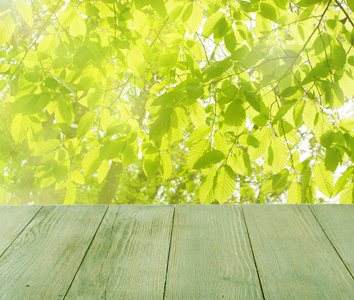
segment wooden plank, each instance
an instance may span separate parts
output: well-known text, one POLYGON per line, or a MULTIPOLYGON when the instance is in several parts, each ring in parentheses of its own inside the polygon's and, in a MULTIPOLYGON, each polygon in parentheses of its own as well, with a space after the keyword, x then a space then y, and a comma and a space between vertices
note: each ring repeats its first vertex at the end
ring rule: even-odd
POLYGON ((35 215, 39 210, 42 206, 0 206, 0 257, 4 252, 28 224, 35 215))
POLYGON ((120 205, 118 206, 110 206, 96 236, 71 286, 65 299, 162 299, 164 286, 172 223, 174 206, 132 205, 120 205))
POLYGON ((333 204, 331 205, 314 205, 310 206, 322 228, 347 267, 353 278, 354 272, 354 205, 348 204, 333 204))
POLYGON ((176 206, 171 247, 168 269, 165 299, 263 299, 245 225, 240 207, 232 205, 181 205, 176 206))
POLYGON ((254 254, 264 293, 266 299, 351 299, 353 295, 353 280, 309 209, 307 205, 254 205, 242 207, 247 225, 254 254))
POLYGON ((11 245, 0 259, 0 299, 58 299, 63 297, 71 282, 90 244, 107 208, 106 206, 44 206, 15 241, 11 245))

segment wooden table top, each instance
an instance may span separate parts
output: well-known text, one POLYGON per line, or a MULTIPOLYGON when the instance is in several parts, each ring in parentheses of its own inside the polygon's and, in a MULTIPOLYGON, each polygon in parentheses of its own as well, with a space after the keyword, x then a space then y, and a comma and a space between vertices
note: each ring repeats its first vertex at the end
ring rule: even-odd
POLYGON ((13 300, 22 299, 212 299, 354 299, 354 205, 174 205, 83 205, 79 206, 0 206, 0 299, 13 300))

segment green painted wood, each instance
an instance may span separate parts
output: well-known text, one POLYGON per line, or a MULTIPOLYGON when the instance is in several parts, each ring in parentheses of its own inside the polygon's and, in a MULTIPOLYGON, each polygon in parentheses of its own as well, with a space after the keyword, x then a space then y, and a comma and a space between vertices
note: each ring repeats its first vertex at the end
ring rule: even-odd
POLYGON ((174 222, 170 255, 168 269, 165 299, 263 299, 244 221, 240 206, 228 205, 177 205, 175 211, 174 222))
POLYGON ((345 204, 341 205, 335 204, 330 205, 312 205, 311 208, 317 219, 323 229, 345 264, 353 277, 354 273, 354 205, 350 204, 345 204))
POLYGON ((252 205, 250 206, 242 206, 253 250, 264 293, 266 299, 352 299, 354 294, 354 285, 351 277, 310 210, 307 205, 252 205))
POLYGON ((35 215, 39 210, 42 206, 0 206, 0 257, 4 252, 28 224, 35 215))
POLYGON ((71 286, 65 299, 162 299, 164 287, 169 246, 174 206, 132 205, 120 205, 118 206, 110 206, 96 236, 71 286))
POLYGON ((44 206, 25 229, 6 251, 0 259, 0 299, 10 300, 15 299, 58 299, 63 298, 94 236, 107 208, 106 206, 91 206, 44 206))

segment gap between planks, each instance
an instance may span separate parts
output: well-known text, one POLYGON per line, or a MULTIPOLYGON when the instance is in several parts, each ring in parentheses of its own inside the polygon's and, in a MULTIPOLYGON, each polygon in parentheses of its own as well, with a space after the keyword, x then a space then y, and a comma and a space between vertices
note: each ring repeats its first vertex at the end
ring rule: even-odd
POLYGON ((176 205, 173 205, 173 212, 171 224, 170 236, 169 245, 167 260, 166 266, 165 279, 164 286, 163 295, 162 299, 165 300, 166 289, 167 283, 168 269, 170 258, 171 247, 172 243, 172 239, 174 224, 174 219, 175 215, 176 205))
POLYGON ((38 214, 41 210, 43 207, 44 206, 40 206, 40 208, 38 210, 33 216, 27 223, 19 232, 16 236, 12 241, 0 255, 0 259, 2 257, 13 243, 22 233, 28 226, 38 214))
POLYGON ((353 274, 351 272, 349 268, 345 262, 341 255, 332 241, 327 233, 323 227, 321 223, 314 212, 312 206, 310 206, 309 209, 317 222, 322 230, 324 234, 328 240, 330 244, 331 244, 339 258, 343 264, 344 266, 347 270, 352 279, 354 280, 353 274))
MULTIPOLYGON (((104 219, 106 215, 109 208, 109 206, 107 206, 105 211, 99 224, 87 248, 75 273, 64 295, 62 299, 65 299, 67 295, 80 268, 91 246, 104 219)), ((113 223, 112 226, 113 228, 113 223)))
POLYGON ((258 269, 257 263, 256 261, 253 247, 249 232, 247 223, 245 215, 243 209, 242 205, 241 208, 241 209, 246 230, 252 254, 252 256, 256 271, 258 280, 260 287, 262 296, 264 300, 265 300, 265 297, 263 287, 261 280, 261 278, 258 269))

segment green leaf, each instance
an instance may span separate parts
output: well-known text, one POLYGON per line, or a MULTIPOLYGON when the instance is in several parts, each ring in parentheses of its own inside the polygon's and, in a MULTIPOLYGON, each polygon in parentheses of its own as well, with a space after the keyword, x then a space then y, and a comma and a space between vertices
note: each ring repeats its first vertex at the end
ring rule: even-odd
POLYGON ((284 169, 280 172, 270 177, 270 178, 272 182, 272 187, 273 191, 280 190, 284 190, 286 186, 287 182, 287 179, 289 175, 289 171, 286 169, 284 169))
POLYGON ((143 168, 145 173, 148 178, 148 179, 152 179, 155 175, 157 171, 160 166, 160 160, 158 156, 157 155, 154 159, 150 158, 144 159, 143 168))
POLYGON ((288 101, 283 104, 282 105, 275 116, 272 121, 272 124, 275 125, 292 107, 296 104, 298 100, 296 99, 288 101))
POLYGON ((59 123, 61 121, 60 118, 66 123, 69 125, 71 124, 73 120, 73 116, 72 111, 70 107, 64 99, 60 99, 57 103, 57 109, 60 116, 59 120, 58 120, 56 115, 56 118, 59 123))
POLYGON ((326 169, 324 164, 323 163, 319 163, 314 165, 313 170, 313 174, 315 182, 317 186, 321 193, 328 197, 331 197, 333 192, 333 186, 334 182, 333 173, 329 171, 326 169))
POLYGON ((190 169, 193 168, 194 164, 203 156, 208 149, 210 149, 210 141, 206 139, 203 139, 192 146, 188 153, 187 158, 187 165, 190 169))
POLYGON ((329 70, 327 65, 319 64, 318 64, 310 71, 302 82, 303 85, 305 85, 311 82, 316 81, 322 78, 326 78, 329 74, 329 70))
POLYGON ((206 120, 206 114, 204 109, 199 101, 194 101, 193 103, 188 105, 187 108, 190 114, 190 115, 193 125, 197 127, 198 126, 204 125, 206 120))
POLYGON ((94 4, 88 2, 84 3, 81 2, 79 8, 80 12, 85 15, 88 16, 98 16, 99 11, 98 8, 94 6, 94 4))
POLYGON ((320 2, 322 0, 301 0, 297 2, 298 7, 299 6, 306 7, 312 6, 320 2))
POLYGON ((165 5, 164 0, 152 0, 150 1, 149 1, 152 7, 157 13, 160 17, 165 17, 167 13, 165 5))
POLYGON ((308 130, 311 131, 314 127, 314 123, 315 117, 317 113, 317 109, 316 105, 309 100, 308 100, 305 105, 304 110, 304 122, 308 130))
POLYGON ((267 163, 271 166, 274 173, 278 173, 279 172, 283 169, 285 168, 288 158, 288 150, 284 142, 281 138, 277 137, 275 137, 272 142, 267 154, 267 163))
POLYGON ((315 126, 314 127, 314 131, 316 140, 323 146, 328 148, 331 144, 332 138, 333 133, 331 124, 327 117, 323 114, 321 113, 317 113, 314 122, 315 126))
MULTIPOLYGON (((174 106, 178 100, 181 100, 183 96, 183 93, 180 91, 173 90, 173 91, 165 93, 159 96, 152 101, 151 106, 158 106, 162 105, 167 106, 174 106)), ((188 94, 188 89, 187 91, 188 94)), ((187 87, 188 88, 188 84, 187 87)))
POLYGON ((328 106, 332 108, 339 108, 343 106, 344 104, 344 96, 343 92, 338 83, 339 82, 334 83, 322 82, 322 88, 325 92, 324 99, 328 106))
POLYGON ((223 160, 225 158, 224 154, 221 151, 213 149, 212 150, 205 152, 196 162, 193 166, 194 169, 202 169, 209 168, 223 160))
POLYGON ((0 19, 0 45, 9 42, 15 30, 16 24, 15 19, 13 15, 9 13, 6 14, 1 16, 0 19))
POLYGON ((71 173, 71 177, 70 177, 72 181, 76 183, 81 185, 85 184, 85 180, 83 176, 79 171, 75 170, 71 173))
POLYGON ((281 97, 288 98, 295 94, 299 89, 299 87, 297 86, 289 86, 291 87, 286 87, 285 89, 281 91, 281 97))
POLYGON ((214 28, 218 22, 224 15, 222 12, 219 11, 215 13, 208 17, 203 27, 203 35, 205 38, 209 37, 212 33, 214 29, 214 28))
POLYGON ((55 35, 47 35, 43 37, 43 38, 39 43, 37 49, 37 54, 38 60, 43 60, 47 58, 52 56, 55 50, 59 43, 58 37, 55 35))
POLYGON ((298 127, 302 124, 304 116, 304 110, 306 102, 304 99, 298 100, 294 107, 293 116, 294 122, 296 127, 298 127))
POLYGON ((80 14, 76 14, 70 25, 69 30, 70 35, 75 36, 73 37, 84 36, 86 33, 86 26, 85 22, 83 18, 80 14))
POLYGON ((22 115, 23 114, 19 114, 15 115, 11 123, 11 134, 13 138, 16 143, 21 143, 24 139, 26 136, 29 126, 29 121, 27 117, 22 115))
POLYGON ((187 83, 186 89, 188 97, 188 98, 193 99, 197 99, 203 96, 204 93, 204 89, 202 85, 199 84, 201 83, 191 81, 187 83))
POLYGON ((40 142, 35 144, 35 146, 33 150, 33 156, 41 156, 45 154, 47 154, 53 151, 60 146, 60 141, 57 139, 48 139, 50 140, 42 141, 40 142))
POLYGON ((341 44, 337 44, 336 46, 335 44, 331 52, 332 53, 333 61, 332 67, 338 70, 344 69, 343 68, 346 62, 346 56, 347 54, 345 50, 341 44))
POLYGON ((17 3, 16 6, 24 20, 30 28, 33 24, 33 18, 32 7, 27 3, 23 1, 21 1, 17 3))
POLYGON ((106 177, 108 173, 110 165, 109 161, 107 160, 103 160, 101 163, 101 164, 97 170, 97 179, 99 184, 101 184, 106 177))
POLYGON ((160 110, 159 116, 156 120, 151 126, 149 135, 152 140, 156 140, 160 138, 168 132, 170 128, 171 122, 171 115, 173 111, 171 108, 166 108, 168 109, 160 110))
POLYGON ((65 27, 64 28, 71 25, 71 24, 77 15, 78 14, 75 8, 71 7, 70 7, 66 9, 59 14, 58 20, 61 26, 65 27))
POLYGON ((76 196, 76 185, 74 183, 70 182, 68 182, 67 185, 67 189, 63 205, 71 205, 75 204, 76 196))
POLYGON ((347 0, 347 4, 352 12, 354 12, 354 0, 347 0))
POLYGON ((350 204, 354 203, 354 183, 351 183, 341 192, 339 202, 341 204, 350 204))
POLYGON ((106 143, 104 145, 101 149, 100 151, 100 155, 101 159, 107 159, 105 160, 113 159, 119 157, 121 153, 123 153, 127 145, 126 139, 124 138, 120 138, 112 141, 109 141, 106 143))
POLYGON ((200 5, 196 2, 190 2, 190 4, 188 5, 192 6, 192 11, 187 21, 183 21, 186 22, 187 33, 192 34, 194 33, 198 30, 201 25, 203 18, 203 11, 200 5))
POLYGON ((215 149, 221 151, 224 155, 228 155, 229 153, 230 148, 227 143, 225 136, 223 136, 220 132, 216 132, 214 135, 214 143, 215 149))
POLYGON ((49 89, 56 90, 58 89, 59 85, 58 81, 51 77, 46 77, 45 82, 45 84, 49 89))
POLYGON ((250 146, 248 149, 251 161, 252 160, 253 161, 264 155, 271 143, 272 137, 272 131, 271 129, 267 127, 263 127, 261 130, 257 130, 254 134, 254 139, 255 137, 258 141, 258 145, 260 146, 256 147, 250 146))
POLYGON ((145 70, 145 62, 143 54, 137 46, 134 46, 131 50, 127 55, 127 64, 132 73, 137 77, 140 78, 143 74, 145 70))
POLYGON ((287 201, 288 204, 297 204, 301 203, 302 195, 301 187, 300 183, 297 182, 293 182, 290 187, 288 192, 287 201))
POLYGON ((223 75, 223 72, 227 71, 232 65, 232 64, 229 58, 224 59, 224 60, 214 63, 203 72, 203 78, 205 82, 215 79, 223 75))
POLYGON ((12 108, 12 113, 16 114, 21 113, 25 115, 28 115, 37 113, 43 110, 48 104, 51 100, 49 93, 42 93, 40 94, 30 94, 20 97, 13 103, 12 108))
POLYGON ((150 143, 145 143, 141 145, 141 150, 143 154, 144 160, 143 165, 143 169, 148 179, 150 179, 154 177, 157 171, 160 166, 160 155, 158 149, 150 143))
POLYGON ((209 126, 205 125, 200 125, 202 126, 198 126, 195 130, 192 131, 188 140, 187 145, 190 146, 199 141, 203 139, 210 134, 211 130, 211 129, 209 126))
POLYGON ((331 130, 327 130, 327 131, 323 133, 320 139, 320 143, 323 147, 328 148, 331 146, 335 138, 335 133, 331 130))
POLYGON ((61 164, 57 164, 57 165, 53 167, 53 174, 56 180, 57 185, 59 183, 67 182, 69 173, 69 169, 65 165, 61 164))
POLYGON ((328 171, 334 172, 337 168, 339 161, 340 158, 336 150, 332 148, 327 148, 325 158, 325 166, 328 171))
POLYGON ((101 111, 101 120, 100 125, 101 123, 102 130, 106 132, 107 130, 107 129, 111 123, 111 114, 109 110, 110 109, 104 108, 101 111))
POLYGON ((307 164, 305 160, 305 162, 304 167, 300 175, 301 195, 302 200, 300 201, 303 203, 311 203, 313 197, 312 193, 312 191, 310 195, 311 187, 311 181, 312 171, 310 167, 308 166, 308 162, 307 160, 307 164))
POLYGON ((232 30, 230 30, 224 37, 225 46, 227 50, 231 53, 234 51, 237 45, 237 43, 234 31, 232 30))
POLYGON ((224 37, 229 30, 229 25, 226 18, 223 15, 218 21, 214 27, 213 31, 214 35, 214 39, 220 39, 224 37))
POLYGON ((254 93, 245 92, 245 97, 247 101, 252 107, 254 109, 258 112, 262 113, 262 104, 264 108, 264 105, 254 93))
POLYGON ((77 130, 77 138, 79 139, 85 135, 92 127, 95 124, 96 120, 96 113, 94 112, 88 112, 84 115, 83 115, 79 122, 77 130))
POLYGON ((199 193, 199 199, 202 205, 203 204, 208 204, 214 201, 215 199, 215 195, 214 191, 216 184, 216 178, 215 173, 210 173, 212 174, 207 175, 206 179, 201 185, 199 193))
POLYGON ((341 129, 348 132, 353 130, 354 128, 354 118, 344 118, 340 120, 339 121, 339 125, 341 129))
POLYGON ((240 99, 236 99, 229 104, 225 112, 225 117, 224 115, 225 120, 225 124, 229 127, 234 128, 244 127, 245 125, 246 117, 246 113, 244 108, 240 99))
POLYGON ((171 175, 172 167, 172 163, 169 154, 165 153, 161 154, 160 156, 162 164, 162 168, 163 172, 162 171, 163 179, 168 179, 171 175))
POLYGON ((269 19, 275 22, 276 22, 278 17, 277 16, 277 11, 276 7, 268 2, 263 2, 263 0, 260 4, 260 13, 264 18, 269 19))
POLYGON ((100 148, 99 147, 95 147, 90 150, 89 151, 84 157, 82 161, 82 165, 83 171, 84 177, 93 173, 97 170, 101 163, 100 156, 99 157, 100 152, 100 148))
POLYGON ((216 176, 217 176, 216 181, 215 193, 215 197, 221 204, 225 202, 231 196, 235 189, 236 185, 236 175, 235 173, 230 166, 226 165, 222 165, 218 170, 216 176))
POLYGON ((338 179, 335 184, 333 194, 333 196, 335 196, 343 190, 346 185, 354 175, 354 173, 353 175, 354 166, 349 166, 338 179))
POLYGON ((134 144, 127 144, 123 152, 123 167, 127 167, 136 161, 138 157, 138 147, 134 147, 134 144))

